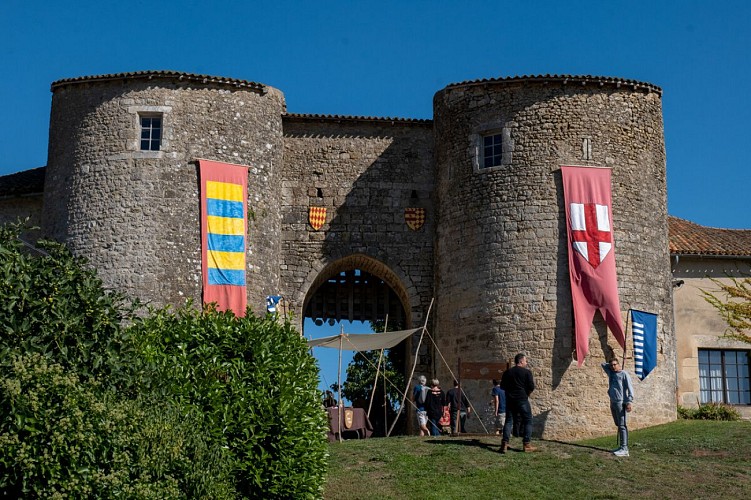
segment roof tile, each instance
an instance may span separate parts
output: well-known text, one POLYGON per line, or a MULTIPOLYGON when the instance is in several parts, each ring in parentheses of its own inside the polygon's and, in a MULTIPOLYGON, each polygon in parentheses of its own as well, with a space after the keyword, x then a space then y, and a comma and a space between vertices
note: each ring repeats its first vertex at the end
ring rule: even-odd
POLYGON ((751 229, 725 229, 702 226, 680 218, 668 216, 670 254, 712 255, 721 256, 751 256, 751 229))
POLYGON ((0 176, 0 197, 11 196, 18 196, 32 194, 39 194, 43 193, 46 167, 36 168, 2 176, 0 176))

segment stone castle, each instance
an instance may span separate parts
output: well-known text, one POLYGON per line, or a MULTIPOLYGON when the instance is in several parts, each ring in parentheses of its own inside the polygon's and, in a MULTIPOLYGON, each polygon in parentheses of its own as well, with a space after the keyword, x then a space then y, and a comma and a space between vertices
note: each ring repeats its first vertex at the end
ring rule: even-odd
POLYGON ((249 81, 175 72, 150 71, 65 79, 53 82, 49 150, 42 199, 14 205, 41 222, 42 233, 66 243, 73 252, 88 258, 108 285, 158 305, 201 299, 201 268, 197 158, 248 165, 248 304, 262 314, 266 295, 282 295, 295 320, 383 320, 386 314, 404 328, 421 326, 434 299, 427 325, 436 347, 426 340, 418 351, 415 338, 404 347, 406 374, 417 356, 418 373, 439 378, 447 389, 461 359, 463 384, 474 404, 486 406, 495 367, 521 351, 528 353, 538 387, 532 399, 536 435, 564 438, 611 433, 613 425, 606 403, 606 381, 599 364, 615 343, 598 314, 591 333, 589 358, 583 368, 576 368, 561 173, 561 165, 611 167, 617 272, 623 319, 630 307, 658 313, 658 368, 643 382, 636 381, 637 408, 630 423, 636 428, 675 419, 675 347, 668 242, 665 153, 660 87, 620 78, 551 75, 475 80, 448 85, 433 96, 433 120, 289 114, 281 90, 249 81), (317 230, 309 222, 309 207, 327 207, 326 222, 317 230), (424 225, 406 225, 407 211, 424 213, 424 225))

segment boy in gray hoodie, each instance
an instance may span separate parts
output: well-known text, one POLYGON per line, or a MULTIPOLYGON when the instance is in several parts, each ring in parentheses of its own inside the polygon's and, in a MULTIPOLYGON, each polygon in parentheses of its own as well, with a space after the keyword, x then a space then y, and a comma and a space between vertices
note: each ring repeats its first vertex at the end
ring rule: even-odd
POLYGON ((620 457, 629 457, 628 444, 628 431, 626 421, 626 414, 632 410, 632 404, 634 392, 632 383, 630 377, 627 372, 623 371, 618 360, 614 357, 610 362, 602 363, 602 367, 608 376, 609 383, 608 392, 611 412, 614 422, 618 429, 619 435, 619 448, 614 451, 613 454, 620 457))

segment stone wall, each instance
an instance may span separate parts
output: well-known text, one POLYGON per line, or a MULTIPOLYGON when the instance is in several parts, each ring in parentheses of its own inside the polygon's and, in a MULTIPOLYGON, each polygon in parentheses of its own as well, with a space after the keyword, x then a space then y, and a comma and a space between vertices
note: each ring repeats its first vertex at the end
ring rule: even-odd
MULTIPOLYGON (((519 351, 527 352, 539 387, 532 397, 536 434, 563 439, 612 432, 606 393, 606 378, 598 364, 615 344, 598 315, 591 333, 590 354, 583 369, 576 368, 560 165, 611 167, 616 260, 623 318, 630 307, 658 313, 658 368, 643 382, 636 381, 636 408, 630 417, 633 428, 675 419, 675 354, 667 232, 665 160, 660 90, 648 84, 590 77, 542 77, 479 81, 451 85, 434 95, 434 121, 286 114, 283 93, 260 84, 187 74, 148 72, 64 80, 53 84, 49 155, 41 220, 43 231, 92 261, 107 285, 159 305, 200 301, 201 275, 197 158, 249 166, 248 304, 257 312, 263 311, 266 294, 283 294, 286 310, 301 322, 306 305, 320 283, 344 270, 358 268, 383 279, 403 302, 409 327, 421 326, 435 296, 429 328, 441 355, 426 340, 419 352, 417 371, 450 387, 460 359, 482 375, 463 376, 463 385, 478 412, 485 414, 494 373, 481 371, 484 364, 508 362, 519 351), (160 152, 143 152, 139 146, 139 113, 157 113, 163 116, 164 136, 160 152), (489 132, 501 134, 504 150, 500 167, 478 168, 480 137, 489 132), (425 208, 426 223, 415 232, 405 224, 405 208, 425 208), (310 206, 327 207, 327 222, 316 232, 307 221, 310 206)), ((470 419, 469 430, 482 432, 477 419, 470 419)), ((626 370, 633 368, 630 337, 626 370)), ((6 211, 26 210, 17 204, 6 211)))
MULTIPOLYGON (((28 218, 28 225, 34 227, 41 227, 42 203, 42 194, 31 195, 0 197, 0 225, 8 223, 14 223, 19 220, 24 220, 28 218)), ((23 236, 29 243, 33 243, 39 238, 40 234, 38 230, 26 232, 23 236)))
MULTIPOLYGON (((624 325, 629 306, 660 314, 658 369, 643 383, 637 383, 637 405, 631 423, 637 427, 675 419, 674 376, 674 343, 671 305, 666 203, 666 178, 660 94, 650 89, 636 90, 619 86, 558 81, 534 83, 500 81, 450 86, 435 95, 438 220, 436 239, 436 338, 440 349, 450 362, 450 368, 438 368, 439 378, 449 387, 457 359, 484 363, 510 361, 517 352, 527 352, 539 388, 532 399, 536 433, 545 436, 570 437, 601 433, 612 424, 607 405, 607 382, 599 364, 615 342, 598 316, 591 334, 590 353, 585 366, 579 370, 573 357, 573 319, 568 271, 566 233, 560 165, 588 165, 612 168, 613 217, 617 269, 624 325), (478 139, 484 132, 502 132, 505 152, 502 166, 479 170, 476 159, 478 139)), ((466 380, 464 386, 473 400, 486 404, 492 386, 489 380, 466 380)), ((634 362, 627 360, 626 366, 631 372, 634 362)))
POLYGON ((282 151, 282 116, 285 105, 282 93, 265 86, 262 91, 229 85, 195 82, 156 74, 149 78, 120 78, 65 82, 53 86, 50 142, 45 191, 43 226, 45 233, 67 244, 74 253, 87 256, 108 285, 158 305, 183 303, 188 297, 200 303, 200 233, 197 159, 201 158, 249 166, 248 304, 256 311, 263 311, 265 295, 277 289, 280 263, 278 234, 280 229, 279 188, 282 151), (139 113, 161 113, 163 117, 163 141, 161 151, 139 151, 139 113))
POLYGON ((42 194, 36 195, 0 197, 0 224, 11 223, 15 222, 19 220, 29 219, 29 224, 38 226, 41 222, 42 204, 42 194))
POLYGON ((435 224, 432 127, 430 122, 410 120, 390 120, 324 117, 290 116, 284 119, 284 174, 282 182, 282 251, 284 261, 281 272, 281 287, 293 310, 301 312, 313 291, 311 284, 322 275, 336 273, 344 259, 356 256, 360 267, 386 280, 404 300, 404 305, 412 326, 421 325, 432 296, 433 256, 433 236, 435 224), (424 226, 417 231, 410 230, 405 223, 404 209, 409 207, 426 208, 427 218, 424 226), (327 207, 327 221, 318 232, 308 222, 309 206, 327 207))

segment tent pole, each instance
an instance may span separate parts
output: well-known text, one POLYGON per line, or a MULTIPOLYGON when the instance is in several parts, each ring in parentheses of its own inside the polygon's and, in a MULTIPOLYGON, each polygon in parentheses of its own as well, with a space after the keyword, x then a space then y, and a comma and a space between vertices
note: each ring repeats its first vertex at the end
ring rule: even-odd
MULTIPOLYGON (((381 349, 378 362, 376 374, 374 378, 374 386, 372 391, 369 405, 367 415, 370 419, 371 408, 372 410, 372 405, 376 389, 382 360, 383 359, 384 349, 381 349)), ((384 331, 387 331, 388 319, 388 314, 386 315, 384 331)), ((386 375, 385 372, 385 364, 384 367, 384 379, 386 375)), ((385 389, 385 381, 384 383, 384 391, 385 389)))
POLYGON ((458 381, 457 390, 453 392, 455 392, 455 397, 458 397, 458 401, 457 405, 455 422, 457 427, 451 431, 454 433, 458 436, 460 434, 461 426, 461 406, 462 400, 461 377, 461 357, 459 357, 457 361, 457 383, 458 381))
MULTIPOLYGON (((387 410, 388 406, 387 389, 387 381, 385 368, 383 373, 384 393, 383 399, 384 415, 384 436, 387 432, 387 410)), ((377 384, 377 379, 376 382, 377 384)))
MULTIPOLYGON (((384 395, 383 399, 384 411, 384 434, 386 434, 388 425, 387 424, 387 406, 386 408, 387 400, 386 372, 385 359, 384 361, 384 373, 383 371, 384 379, 384 395)), ((385 322, 384 327, 384 332, 388 332, 388 314, 386 314, 385 322)), ((378 380, 377 374, 374 383, 374 387, 377 383, 377 378, 378 380)), ((384 350, 382 350, 380 355, 383 355, 384 350)))
POLYGON ((377 385, 378 378, 380 373, 380 369, 383 356, 383 348, 380 352, 374 383, 374 386, 372 391, 368 409, 367 414, 368 418, 370 418, 371 409, 377 385))
POLYGON ((340 324, 339 349, 338 372, 338 376, 337 385, 339 400, 338 415, 338 419, 339 441, 342 442, 343 440, 342 434, 343 434, 342 428, 343 428, 343 409, 341 386, 341 372, 342 360, 343 338, 343 325, 340 324))
POLYGON ((386 436, 389 437, 404 407, 409 389, 419 356, 419 351, 429 318, 430 313, 434 302, 434 298, 432 298, 425 319, 417 349, 415 351, 415 357, 411 371, 407 380, 407 384, 403 394, 403 396, 401 404, 394 421, 386 436))

